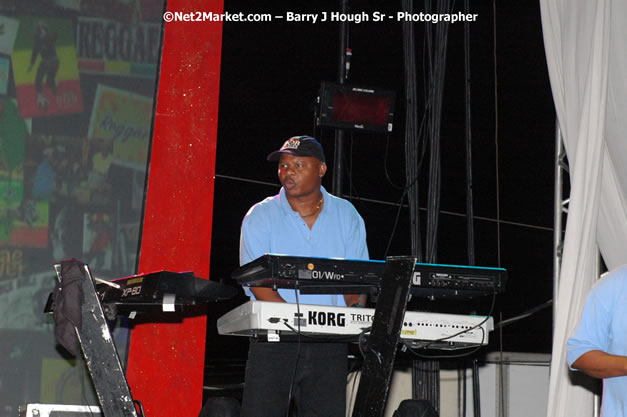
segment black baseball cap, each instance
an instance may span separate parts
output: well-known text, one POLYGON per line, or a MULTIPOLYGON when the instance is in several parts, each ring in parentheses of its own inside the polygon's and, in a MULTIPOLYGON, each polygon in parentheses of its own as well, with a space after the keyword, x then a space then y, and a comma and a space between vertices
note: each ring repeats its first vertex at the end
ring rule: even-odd
POLYGON ((296 156, 309 157, 314 157, 318 159, 323 163, 326 163, 324 152, 322 146, 315 138, 308 136, 296 136, 287 140, 280 149, 269 154, 266 160, 274 162, 280 160, 280 154, 284 153, 296 156))

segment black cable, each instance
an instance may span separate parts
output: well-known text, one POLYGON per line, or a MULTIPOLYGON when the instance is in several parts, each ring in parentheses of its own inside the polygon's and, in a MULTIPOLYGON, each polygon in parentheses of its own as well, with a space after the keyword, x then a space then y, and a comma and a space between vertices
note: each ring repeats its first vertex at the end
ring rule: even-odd
POLYGON ((485 338, 485 332, 481 326, 489 320, 493 313, 496 300, 496 291, 492 295, 492 300, 489 312, 481 322, 469 328, 443 338, 427 342, 423 345, 417 348, 408 347, 410 351, 420 357, 427 358, 456 358, 470 355, 480 349, 485 338), (419 354, 414 350, 419 349, 425 349, 436 343, 442 342, 473 330, 474 329, 480 329, 482 332, 482 342, 477 346, 461 347, 457 349, 451 349, 454 350, 467 349, 474 348, 474 350, 463 355, 425 355, 419 354))
MULTIPOLYGON (((470 354, 481 348, 483 343, 485 339, 485 330, 481 326, 489 320, 490 316, 486 316, 484 320, 472 327, 440 339, 435 340, 426 342, 421 346, 414 348, 408 345, 408 347, 413 353, 417 349, 425 349, 437 343, 443 342, 447 340, 458 336, 462 334, 467 333, 474 329, 479 329, 482 333, 482 337, 481 341, 478 346, 468 346, 452 347, 448 350, 455 350, 474 349, 470 354)), ((427 355, 421 355, 416 352, 417 356, 428 358, 445 358, 449 357, 453 358, 462 356, 448 355, 437 356, 427 355)), ((463 356, 467 356, 469 353, 462 355, 463 356)))
MULTIPOLYGON (((467 224, 467 245, 468 265, 475 266, 474 226, 473 193, 472 172, 472 149, 471 108, 471 87, 470 64, 470 23, 467 19, 464 23, 464 67, 465 89, 465 134, 466 156, 466 202, 467 224)), ((464 0, 464 13, 469 16, 470 13, 469 0, 464 0)))
MULTIPOLYGON (((427 242, 426 249, 431 262, 435 262, 435 250, 437 243, 437 227, 439 215, 440 166, 439 127, 441 123, 441 110, 448 28, 446 23, 435 25, 425 25, 425 32, 423 48, 423 71, 425 75, 423 85, 425 100, 425 109, 420 129, 416 129, 416 118, 415 55, 413 26, 412 22, 403 22, 403 39, 404 73, 406 97, 405 149, 406 159, 406 192, 408 196, 412 253, 418 257, 418 261, 422 262, 423 256, 419 206, 419 189, 417 181, 427 146, 431 144, 429 195, 427 210, 427 242), (435 42, 432 31, 435 26, 435 42), (430 143, 426 137, 431 137, 430 143)), ((402 5, 403 11, 413 13, 413 1, 403 0, 402 5)), ((450 10, 449 4, 440 2, 439 7, 445 11, 450 10)), ((427 14, 431 9, 430 0, 425 0, 425 10, 427 14)), ((389 248, 395 232, 393 228, 390 238, 389 248)))
MULTIPOLYGON (((416 227, 411 229, 412 233, 416 235, 416 242, 417 252, 415 253, 420 263, 422 260, 422 250, 420 244, 421 240, 419 218, 418 214, 420 210, 418 196, 417 184, 426 152, 427 141, 422 141, 422 146, 420 155, 415 167, 410 161, 416 162, 416 156, 413 151, 409 151, 406 142, 406 183, 403 189, 403 193, 397 203, 398 207, 394 225, 391 231, 384 257, 387 256, 388 251, 396 231, 400 214, 402 207, 402 202, 407 194, 408 200, 415 201, 414 205, 408 202, 410 213, 410 221, 413 226, 412 218, 417 222, 416 227), (416 185, 416 190, 410 195, 413 186, 416 185), (411 157, 407 157, 410 154, 415 156, 411 157), (410 166, 414 167, 411 169, 407 168, 410 166)), ((420 138, 424 131, 425 122, 427 117, 427 108, 425 110, 417 137, 420 138)), ((432 98, 428 96, 427 106, 429 106, 432 98)), ((413 244, 412 242, 412 251, 414 251, 413 244)))
POLYGON ((495 329, 501 328, 505 326, 513 323, 528 317, 542 310, 551 306, 553 300, 551 299, 522 313, 519 315, 509 319, 499 321, 495 326, 495 329))
MULTIPOLYGON (((410 232, 412 253, 417 256, 419 261, 422 261, 421 233, 420 228, 418 183, 412 180, 418 177, 417 164, 418 157, 417 152, 419 145, 419 136, 416 130, 417 101, 415 80, 416 76, 415 61, 414 32, 412 22, 402 22, 403 39, 404 73, 406 108, 405 133, 406 175, 406 191, 408 195, 410 222, 410 232)), ((413 13, 413 0, 403 0, 402 6, 404 12, 413 13)))
POLYGON ((387 165, 389 154, 390 136, 386 134, 386 143, 383 161, 384 161, 384 172, 386 179, 390 185, 394 188, 398 190, 403 190, 405 186, 400 186, 395 184, 392 180, 389 174, 388 169, 388 165, 387 165))
MULTIPOLYGON (((425 106, 420 126, 416 132, 416 108, 417 100, 415 92, 415 54, 413 28, 412 22, 403 22, 403 41, 404 73, 406 96, 405 154, 406 170, 406 185, 403 193, 408 195, 412 252, 417 256, 420 263, 424 257, 422 250, 422 238, 420 229, 419 196, 418 181, 424 159, 429 142, 427 138, 431 124, 430 119, 436 101, 442 102, 441 90, 436 89, 433 77, 429 77, 429 74, 441 74, 443 79, 442 62, 433 63, 433 44, 431 32, 426 29, 423 44, 423 71, 425 75, 423 85, 423 94, 425 98, 425 106)), ((413 0, 403 0, 402 4, 403 10, 409 13, 413 12, 413 0)), ((388 249, 393 239, 396 229, 392 228, 388 244, 388 249)), ((440 55, 445 54, 447 49, 440 48, 440 55)), ((430 5, 426 3, 425 9, 430 11, 430 5)), ((439 212, 439 200, 438 201, 436 212, 439 212)), ((442 45, 446 42, 440 41, 437 45, 442 45)), ((401 206, 399 205, 397 219, 400 212, 401 206)), ((447 31, 438 33, 446 35, 447 31)), ((403 202, 404 194, 399 201, 403 202)), ((439 192, 435 195, 439 198, 439 192)))
POLYGON ((402 207, 402 201, 404 200, 405 196, 407 193, 407 188, 405 188, 401 197, 399 200, 398 205, 398 209, 396 214, 395 219, 385 251, 383 256, 384 260, 388 255, 389 250, 396 230, 402 207))
POLYGON ((473 362, 473 412, 473 417, 480 417, 481 415, 480 399, 479 378, 479 371, 478 362, 476 358, 473 362))
MULTIPOLYGON (((434 102, 430 112, 428 133, 430 145, 429 184, 428 193, 426 241, 425 246, 425 258, 427 262, 437 263, 437 240, 439 220, 441 179, 441 164, 440 143, 444 84, 446 63, 446 57, 448 41, 448 22, 442 22, 436 25, 425 25, 426 37, 429 43, 434 42, 428 48, 434 52, 428 68, 428 77, 431 87, 434 91, 434 102), (431 30, 435 30, 435 35, 433 41, 431 30)), ((451 4, 447 1, 437 1, 436 6, 436 13, 441 14, 451 13, 451 4)), ((431 9, 431 0, 425 0, 425 8, 428 13, 431 9)))
POLYGON ((331 335, 311 334, 306 334, 294 327, 289 324, 284 322, 283 325, 289 330, 296 335, 303 338, 318 341, 348 342, 354 342, 356 337, 359 337, 359 335, 345 335, 347 336, 329 334, 331 335))
POLYGON ((350 131, 350 135, 349 140, 350 140, 349 151, 349 155, 348 160, 345 153, 342 153, 343 162, 342 166, 345 173, 348 176, 349 186, 348 198, 352 200, 355 199, 360 200, 360 194, 354 184, 353 179, 352 170, 353 172, 353 152, 354 136, 353 131, 350 131), (356 195, 353 198, 353 192, 356 195))
POLYGON ((145 417, 145 413, 142 402, 138 400, 133 400, 134 404, 135 403, 137 409, 137 406, 139 406, 139 412, 141 417, 145 417))
POLYGON ((497 266, 501 268, 501 241, 500 234, 501 236, 500 225, 500 192, 499 169, 499 153, 498 130, 499 127, 498 122, 498 91, 497 68, 497 59, 496 50, 497 46, 496 29, 496 1, 493 0, 493 36, 494 40, 493 53, 494 66, 493 64, 494 82, 494 94, 495 116, 495 133, 494 131, 495 139, 495 179, 496 197, 497 239, 497 266))
POLYGON ((318 138, 319 141, 322 142, 322 138, 317 135, 318 118, 318 114, 319 108, 321 104, 321 96, 323 91, 319 90, 317 97, 314 101, 313 111, 312 130, 312 135, 314 138, 318 138))
POLYGON ((348 168, 349 190, 349 195, 352 199, 353 193, 353 179, 352 175, 353 169, 353 154, 354 136, 353 131, 350 132, 349 141, 350 141, 349 146, 349 164, 348 168))
MULTIPOLYGON (((435 140, 434 124, 435 124, 434 116, 439 103, 439 92, 436 87, 437 83, 436 79, 439 75, 434 67, 438 62, 438 56, 434 51, 438 48, 437 36, 439 32, 436 27, 436 39, 434 43, 431 25, 424 25, 425 37, 425 41, 427 45, 427 56, 428 60, 427 71, 425 78, 428 82, 428 89, 433 92, 433 104, 429 110, 427 130, 425 141, 429 143, 430 147, 428 179, 427 198, 427 212, 425 242, 425 249, 424 259, 428 262, 435 263, 433 251, 435 237, 434 232, 434 215, 433 211, 434 197, 434 192, 435 186, 434 182, 435 178, 436 150, 437 144, 435 140)), ((431 0, 425 0, 425 13, 432 14, 431 0)))
POLYGON ((463 368, 461 374, 462 372, 462 386, 461 390, 462 392, 460 396, 461 400, 462 408, 462 414, 461 412, 462 417, 466 417, 467 411, 467 407, 466 403, 467 397, 467 385, 466 376, 467 372, 466 371, 465 362, 462 362, 463 368))
MULTIPOLYGON (((505 416, 504 401, 505 397, 504 388, 504 378, 503 355, 503 329, 502 325, 499 329, 499 344, 500 348, 499 353, 499 362, 498 366, 499 374, 499 395, 501 411, 501 416, 505 416)), ((499 317, 500 318, 499 322, 502 322, 502 311, 499 317)))
MULTIPOLYGON (((409 351, 416 356, 427 359, 449 359, 460 358, 472 355, 483 347, 480 343, 478 346, 467 346, 459 347, 449 350, 458 350, 473 349, 470 351, 462 354, 452 355, 445 355, 441 354, 437 355, 428 355, 420 353, 414 348, 406 344, 409 351)), ((416 349, 422 349, 426 347, 422 346, 416 349)), ((483 329, 481 328, 482 333, 485 333, 483 329)))
MULTIPOLYGON (((90 415, 93 416, 93 412, 91 411, 91 407, 89 403, 89 401, 87 401, 85 389, 85 380, 88 378, 82 378, 79 371, 79 375, 81 390, 81 394, 84 401, 88 408, 90 415)), ((83 356, 82 355, 80 361, 83 366, 81 366, 82 369, 87 371, 89 374, 88 365, 83 356)))
POLYGON ((290 384, 287 404, 286 411, 286 417, 289 417, 290 411, 290 405, 292 400, 293 394, 294 385, 298 367, 298 363, 300 358, 301 346, 301 334, 300 330, 301 318, 299 296, 298 283, 296 283, 294 290, 296 300, 297 316, 296 314, 297 320, 296 319, 298 331, 297 332, 298 337, 297 340, 297 350, 295 362, 290 384))

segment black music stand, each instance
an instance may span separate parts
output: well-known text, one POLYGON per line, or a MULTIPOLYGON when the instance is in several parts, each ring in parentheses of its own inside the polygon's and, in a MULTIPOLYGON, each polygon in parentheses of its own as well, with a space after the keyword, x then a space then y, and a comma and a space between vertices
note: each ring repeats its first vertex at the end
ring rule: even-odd
POLYGON ((100 302, 96 290, 93 278, 87 265, 74 259, 70 259, 54 265, 59 283, 59 291, 64 292, 64 281, 79 286, 83 296, 82 305, 79 300, 75 300, 80 306, 80 325, 74 327, 79 343, 88 366, 101 407, 102 413, 108 417, 138 417, 127 381, 100 302))
POLYGON ((395 358, 404 316, 408 300, 412 277, 417 260, 417 257, 387 257, 371 331, 365 356, 359 385, 353 410, 352 417, 379 417, 383 415, 395 358))

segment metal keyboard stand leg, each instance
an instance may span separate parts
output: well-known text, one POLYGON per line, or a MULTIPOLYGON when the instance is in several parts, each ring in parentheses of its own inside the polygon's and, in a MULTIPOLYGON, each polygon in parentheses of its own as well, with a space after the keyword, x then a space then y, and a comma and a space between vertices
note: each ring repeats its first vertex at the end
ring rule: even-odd
POLYGON ((353 410, 352 417, 382 417, 386 401, 398 343, 410 290, 411 280, 417 259, 416 257, 387 257, 381 287, 376 307, 371 331, 368 341, 368 348, 364 359, 360 381, 353 410))
POLYGON ((59 281, 63 283, 62 266, 67 263, 74 263, 78 265, 83 273, 82 287, 84 299, 81 312, 82 324, 81 329, 75 329, 100 403, 103 414, 107 417, 138 417, 127 381, 122 368, 117 350, 114 343, 99 300, 91 273, 87 265, 73 259, 54 265, 59 281))

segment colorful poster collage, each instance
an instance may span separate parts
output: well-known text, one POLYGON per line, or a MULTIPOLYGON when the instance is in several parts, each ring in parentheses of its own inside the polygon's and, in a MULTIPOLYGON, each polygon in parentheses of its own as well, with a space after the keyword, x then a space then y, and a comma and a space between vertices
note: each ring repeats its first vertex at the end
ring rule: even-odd
MULTIPOLYGON (((88 397, 95 403, 83 365, 70 363, 55 345, 52 316, 43 314, 44 305, 55 284, 54 263, 72 257, 87 263, 95 277, 111 279, 135 273, 158 64, 160 59, 163 0, 9 0, 0 2, 0 358, 0 417, 18 414, 17 405, 32 402, 76 404, 88 397)), ((121 328, 114 333, 123 355, 128 336, 121 328)))
MULTIPOLYGON (((162 2, 146 2, 138 0, 76 1, 30 0, 24 3, 0 4, 0 306, 11 306, 9 300, 19 288, 34 293, 45 287, 47 292, 54 285, 52 264, 70 257, 85 261, 99 277, 112 278, 134 274, 151 130, 154 91, 160 54, 162 2), (47 11, 45 16, 36 15, 44 4, 47 11)), ((42 324, 38 312, 29 305, 24 315, 18 309, 0 319, 0 328, 31 328, 42 324)))

